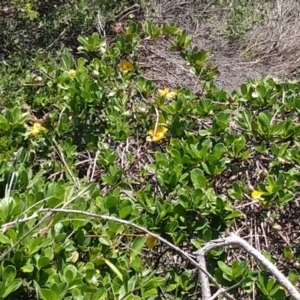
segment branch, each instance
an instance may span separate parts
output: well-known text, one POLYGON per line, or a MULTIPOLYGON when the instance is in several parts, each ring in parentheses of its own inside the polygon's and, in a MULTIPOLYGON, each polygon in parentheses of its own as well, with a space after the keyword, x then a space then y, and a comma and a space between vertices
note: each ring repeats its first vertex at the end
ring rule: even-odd
MULTIPOLYGON (((206 253, 212 250, 212 249, 232 245, 236 245, 243 249, 249 254, 259 261, 277 280, 290 294, 295 300, 300 300, 300 294, 292 283, 268 260, 257 250, 240 237, 233 233, 230 233, 228 237, 209 242, 204 247, 199 250, 195 252, 198 262, 202 262, 206 253)), ((201 272, 199 272, 199 276, 204 282, 208 282, 208 278, 201 278, 202 277, 207 277, 201 272)), ((206 300, 207 298, 202 297, 206 300)))
MULTIPOLYGON (((56 208, 50 209, 46 208, 42 208, 35 212, 38 214, 43 213, 59 213, 78 214, 100 219, 108 221, 111 221, 126 225, 135 228, 152 236, 176 251, 186 258, 189 261, 198 269, 206 274, 206 275, 211 281, 215 286, 221 289, 221 287, 212 275, 211 275, 204 269, 194 260, 190 254, 182 250, 157 234, 154 233, 143 227, 128 221, 124 220, 111 216, 100 215, 93 213, 79 210, 71 209, 56 208)), ((227 299, 233 299, 230 295, 227 299)))
MULTIPOLYGON (((234 300, 234 298, 225 292, 230 289, 226 289, 222 288, 214 278, 206 269, 205 261, 201 263, 199 263, 192 258, 192 255, 189 254, 160 236, 150 231, 143 227, 128 221, 124 220, 111 216, 101 215, 89 212, 62 208, 58 209, 53 209, 40 209, 35 212, 33 216, 7 223, 2 225, 2 230, 6 230, 6 229, 15 225, 19 223, 25 222, 38 216, 38 214, 47 213, 36 225, 19 240, 0 256, 0 261, 7 255, 17 246, 28 236, 44 222, 56 213, 71 213, 85 215, 93 218, 97 218, 102 219, 108 221, 112 221, 129 226, 137 229, 147 234, 152 236, 163 243, 167 245, 179 253, 195 266, 199 270, 199 274, 203 273, 207 276, 204 276, 205 280, 201 282, 202 290, 206 290, 206 296, 201 299, 205 300, 207 299, 211 300, 215 299, 216 294, 211 298, 209 287, 209 283, 208 278, 218 289, 218 295, 223 294, 227 299, 234 300)), ((74 197, 63 206, 66 206, 72 202, 77 197, 74 197)), ((196 252, 199 257, 198 250, 197 252, 196 252)))
POLYGON ((229 286, 231 287, 224 289, 226 288, 222 288, 217 291, 209 300, 213 300, 215 299, 221 294, 228 291, 233 289, 239 286, 245 279, 246 278, 242 278, 240 281, 232 286, 229 286))
MULTIPOLYGON (((21 238, 6 251, 3 252, 0 256, 0 261, 1 261, 11 252, 28 236, 32 233, 40 226, 46 221, 55 215, 55 211, 51 212, 51 210, 48 210, 48 213, 32 228, 21 238)), ((9 228, 14 226, 20 223, 23 223, 27 221, 37 217, 41 210, 40 210, 36 212, 31 216, 4 224, 1 226, 2 232, 4 232, 9 228)), ((63 207, 67 206, 79 197, 84 196, 87 191, 88 193, 89 187, 87 187, 74 196, 67 202, 65 203, 63 207)), ((49 227, 52 223, 48 225, 49 227)), ((48 231, 48 226, 47 229, 48 231)))

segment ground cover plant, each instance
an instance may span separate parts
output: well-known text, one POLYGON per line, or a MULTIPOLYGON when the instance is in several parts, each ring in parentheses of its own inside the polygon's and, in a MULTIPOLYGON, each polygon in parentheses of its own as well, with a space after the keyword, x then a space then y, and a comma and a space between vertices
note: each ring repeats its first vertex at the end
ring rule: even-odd
MULTIPOLYGON (((96 2, 74 1, 41 4, 37 2, 16 1, 0 11, 10 25, 2 32, 0 95, 1 114, 0 119, 0 299, 139 299, 199 299, 203 288, 199 281, 194 252, 211 241, 234 232, 247 240, 269 260, 299 289, 299 163, 299 134, 300 86, 296 80, 284 81, 270 76, 260 79, 250 79, 232 92, 221 88, 216 83, 220 71, 208 52, 195 46, 194 41, 182 28, 166 22, 157 22, 146 18, 149 2, 124 2, 120 8, 117 3, 105 1, 98 8, 96 2), (159 84, 146 76, 148 65, 144 64, 145 46, 161 43, 186 66, 197 85, 196 90, 181 84, 174 85, 159 84), (22 21, 34 35, 13 36, 10 30, 23 30, 22 21), (17 13, 20 23, 11 19, 17 13), (48 41, 54 27, 54 39, 48 41)), ((207 270, 216 281, 210 286, 213 292, 224 286, 227 299, 291 299, 289 293, 263 265, 235 247, 219 247, 206 254, 207 270)), ((246 27, 238 27, 237 34, 245 33, 246 27)))

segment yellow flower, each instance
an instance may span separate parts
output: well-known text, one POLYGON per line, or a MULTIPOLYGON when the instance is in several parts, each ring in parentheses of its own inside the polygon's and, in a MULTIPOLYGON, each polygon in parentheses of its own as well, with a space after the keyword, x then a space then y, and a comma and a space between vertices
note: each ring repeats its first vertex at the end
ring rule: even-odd
POLYGON ((165 138, 165 136, 168 130, 168 128, 162 126, 158 126, 156 132, 156 133, 152 130, 148 131, 148 133, 152 138, 151 140, 154 142, 159 141, 165 138))
POLYGON ((145 243, 148 248, 152 249, 156 246, 158 241, 157 238, 154 237, 150 235, 147 235, 147 239, 145 243))
POLYGON ((163 97, 165 96, 168 99, 173 99, 177 94, 177 92, 175 91, 170 91, 170 89, 169 88, 165 88, 161 90, 160 88, 158 91, 159 95, 163 97))
POLYGON ((69 75, 72 80, 75 78, 76 74, 76 70, 71 69, 69 72, 69 75))
POLYGON ((125 60, 121 60, 119 64, 118 65, 119 69, 124 73, 126 73, 130 71, 133 71, 134 69, 133 63, 129 61, 125 60))
POLYGON ((255 199, 260 199, 263 193, 257 190, 253 190, 251 194, 252 198, 255 199))
POLYGON ((166 97, 168 98, 166 99, 172 99, 176 97, 177 93, 176 91, 171 91, 173 92, 168 93, 166 97))
POLYGON ((170 89, 168 88, 166 88, 162 90, 160 88, 158 91, 160 96, 165 96, 170 93, 170 89))
POLYGON ((29 128, 29 131, 31 135, 36 136, 40 133, 38 132, 44 131, 47 129, 45 128, 38 123, 34 123, 32 127, 29 128))

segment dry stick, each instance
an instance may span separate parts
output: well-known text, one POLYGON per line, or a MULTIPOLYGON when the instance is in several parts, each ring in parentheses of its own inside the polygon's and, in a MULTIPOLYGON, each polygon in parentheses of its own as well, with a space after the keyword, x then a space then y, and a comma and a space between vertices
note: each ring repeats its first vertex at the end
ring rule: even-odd
POLYGON ((150 231, 143 227, 128 221, 117 218, 112 216, 100 215, 93 213, 84 211, 68 209, 62 209, 41 209, 35 212, 35 214, 38 214, 47 212, 47 214, 30 232, 26 234, 26 236, 21 239, 16 243, 7 251, 0 256, 0 260, 9 253, 27 236, 43 222, 45 221, 46 217, 50 218, 52 214, 59 213, 71 213, 85 215, 90 217, 102 219, 104 220, 117 222, 125 225, 130 226, 146 233, 147 234, 152 236, 163 243, 167 245, 171 248, 178 252, 187 259, 202 272, 204 272, 206 275, 213 283, 218 289, 222 290, 220 293, 224 295, 228 299, 234 300, 234 298, 227 294, 221 287, 215 279, 192 258, 190 254, 187 253, 181 249, 160 236, 150 231))
POLYGON ((134 11, 136 11, 140 6, 137 4, 135 4, 131 6, 127 8, 126 8, 119 13, 115 17, 116 20, 120 21, 126 17, 128 15, 134 11))
MULTIPOLYGON (((208 278, 205 273, 201 272, 200 271, 198 276, 200 282, 202 298, 204 300, 210 299, 211 297, 211 291, 209 286, 209 282, 208 278)), ((197 260, 202 269, 206 271, 207 272, 205 257, 205 253, 201 254, 201 253, 202 252, 197 252, 197 260)), ((203 248, 199 250, 200 251, 203 249, 203 248)))
POLYGON ((17 220, 6 223, 1 225, 1 232, 4 233, 10 228, 16 225, 17 224, 24 223, 32 219, 33 219, 37 218, 37 214, 34 213, 32 216, 21 219, 17 219, 17 220))
POLYGON ((98 157, 100 153, 100 152, 101 151, 97 150, 95 155, 94 160, 93 166, 92 173, 90 177, 90 181, 94 181, 94 176, 97 163, 98 157))
POLYGON ((154 109, 155 107, 156 116, 156 120, 154 132, 154 136, 156 136, 158 126, 159 122, 159 113, 157 108, 155 106, 154 109))
POLYGON ((277 280, 290 294, 295 300, 300 300, 300 294, 295 287, 278 269, 257 250, 244 240, 235 234, 231 232, 228 237, 212 241, 206 244, 204 247, 197 251, 195 253, 197 257, 197 261, 201 260, 205 254, 215 248, 223 247, 225 246, 234 245, 238 246, 243 249, 249 254, 251 255, 263 265, 266 267, 266 268, 277 280))
POLYGON ((46 85, 44 84, 23 84, 20 86, 27 87, 42 87, 46 85))
POLYGON ((224 289, 220 289, 208 300, 213 300, 215 299, 221 294, 225 291, 225 292, 233 289, 239 286, 245 279, 246 278, 242 278, 239 282, 232 286, 228 288, 224 289))

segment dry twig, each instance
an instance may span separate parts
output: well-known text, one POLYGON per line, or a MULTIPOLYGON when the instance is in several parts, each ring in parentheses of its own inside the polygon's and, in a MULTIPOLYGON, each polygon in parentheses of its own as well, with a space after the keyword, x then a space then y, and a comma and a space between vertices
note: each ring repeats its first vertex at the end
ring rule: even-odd
MULTIPOLYGON (((206 253, 216 248, 228 246, 233 245, 238 246, 252 256, 262 264, 278 281, 290 294, 295 300, 300 300, 300 294, 292 283, 266 258, 262 254, 243 239, 231 232, 228 237, 212 241, 208 243, 203 247, 199 250, 195 252, 199 264, 202 268, 206 269, 204 256, 205 257, 206 253)), ((207 286, 208 279, 206 278, 206 274, 202 272, 199 272, 199 277, 204 286, 207 286)), ((210 291, 206 290, 204 295, 202 292, 202 299, 205 300, 210 299, 210 291)))

